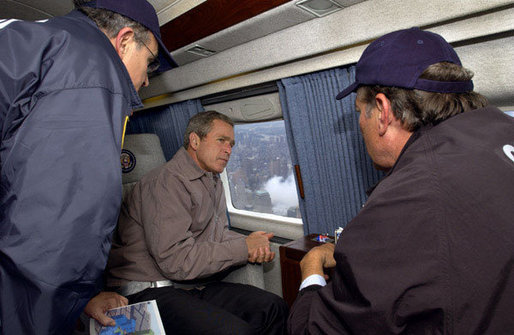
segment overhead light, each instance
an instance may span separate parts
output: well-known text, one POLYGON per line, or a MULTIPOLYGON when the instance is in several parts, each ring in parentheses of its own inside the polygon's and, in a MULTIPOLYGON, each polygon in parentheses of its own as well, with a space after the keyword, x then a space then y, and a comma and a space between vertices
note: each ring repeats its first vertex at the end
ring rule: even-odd
POLYGON ((296 5, 301 8, 318 17, 322 17, 332 13, 341 9, 343 9, 341 5, 331 0, 301 0, 297 2, 296 1, 296 5))
POLYGON ((202 45, 195 44, 195 45, 185 50, 190 53, 205 57, 208 57, 216 53, 217 52, 204 48, 206 47, 200 46, 202 45))

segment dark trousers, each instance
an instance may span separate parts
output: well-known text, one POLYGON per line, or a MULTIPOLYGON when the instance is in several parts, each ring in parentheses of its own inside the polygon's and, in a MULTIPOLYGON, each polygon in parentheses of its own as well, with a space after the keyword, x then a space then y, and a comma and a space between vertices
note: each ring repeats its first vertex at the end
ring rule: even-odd
POLYGON ((288 308, 284 300, 274 294, 249 285, 222 282, 208 283, 203 289, 195 289, 187 290, 170 287, 156 288, 150 288, 127 297, 130 304, 150 300, 156 300, 160 315, 167 335, 182 334, 192 334, 196 335, 205 334, 219 335, 228 334, 274 334, 281 335, 286 333, 286 322, 288 314, 288 308))

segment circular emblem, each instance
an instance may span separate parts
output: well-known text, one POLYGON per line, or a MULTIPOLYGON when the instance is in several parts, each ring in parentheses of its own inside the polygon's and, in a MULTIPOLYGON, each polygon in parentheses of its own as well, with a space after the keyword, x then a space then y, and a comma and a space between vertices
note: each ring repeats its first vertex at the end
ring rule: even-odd
POLYGON ((508 158, 514 162, 514 146, 510 145, 504 145, 503 148, 504 153, 508 158))
POLYGON ((122 149, 121 156, 120 158, 121 162, 122 173, 128 173, 132 171, 135 168, 136 164, 136 159, 134 155, 131 151, 124 149, 122 149))

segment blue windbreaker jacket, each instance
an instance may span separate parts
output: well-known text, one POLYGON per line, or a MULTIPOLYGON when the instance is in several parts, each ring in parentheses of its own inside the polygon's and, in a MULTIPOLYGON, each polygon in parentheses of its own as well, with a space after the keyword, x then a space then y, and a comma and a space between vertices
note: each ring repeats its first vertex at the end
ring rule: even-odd
POLYGON ((65 16, 38 22, 0 21, 0 166, 1 170, 0 199, 0 334, 65 334, 70 332, 86 303, 95 293, 105 265, 110 247, 111 234, 116 224, 121 200, 121 184, 120 155, 124 120, 134 108, 141 108, 141 102, 126 69, 109 40, 88 17, 76 10, 65 16))

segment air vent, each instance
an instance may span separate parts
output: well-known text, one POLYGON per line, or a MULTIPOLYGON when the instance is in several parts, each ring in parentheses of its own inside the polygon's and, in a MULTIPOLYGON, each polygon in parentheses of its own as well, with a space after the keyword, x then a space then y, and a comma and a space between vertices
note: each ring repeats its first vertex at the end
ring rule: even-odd
POLYGON ((339 4, 330 0, 303 0, 296 2, 296 5, 301 8, 318 17, 322 17, 342 9, 342 6, 339 4))
POLYGON ((185 50, 188 52, 197 55, 205 57, 208 57, 216 53, 216 52, 205 48, 200 45, 197 44, 192 47, 185 50))

